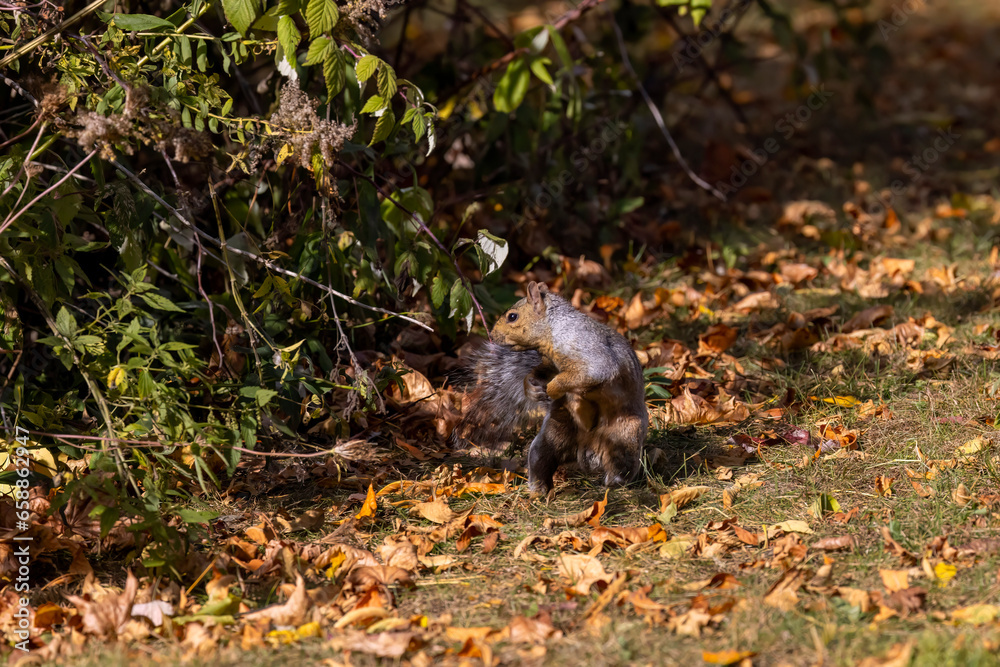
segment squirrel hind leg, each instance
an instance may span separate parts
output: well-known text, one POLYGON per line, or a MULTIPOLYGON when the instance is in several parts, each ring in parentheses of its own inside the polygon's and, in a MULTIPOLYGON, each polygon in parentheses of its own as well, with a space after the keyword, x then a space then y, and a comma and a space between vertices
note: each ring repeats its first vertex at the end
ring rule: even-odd
POLYGON ((646 425, 638 416, 626 416, 609 425, 602 427, 595 434, 594 441, 600 443, 602 461, 606 486, 619 486, 628 484, 638 479, 642 469, 642 451, 647 429, 646 425))
POLYGON ((565 408, 561 406, 545 417, 541 428, 529 447, 528 456, 529 489, 533 498, 550 492, 553 487, 553 476, 558 466, 574 459, 577 447, 577 431, 570 416, 566 413, 565 408))

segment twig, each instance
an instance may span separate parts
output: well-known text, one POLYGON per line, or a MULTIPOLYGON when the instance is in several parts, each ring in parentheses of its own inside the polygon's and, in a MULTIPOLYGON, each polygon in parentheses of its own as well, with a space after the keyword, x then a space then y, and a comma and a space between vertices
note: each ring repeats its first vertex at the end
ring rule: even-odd
POLYGON ((370 177, 356 170, 350 165, 343 161, 338 159, 339 163, 354 174, 370 183, 381 195, 414 221, 420 227, 421 231, 427 234, 438 248, 451 259, 452 264, 466 288, 472 301, 476 308, 485 329, 489 333, 489 328, 482 308, 473 292, 471 283, 462 271, 454 254, 449 251, 430 229, 427 224, 402 204, 395 200, 390 193, 380 186, 370 177))
MULTIPOLYGON (((48 41, 52 36, 76 23, 88 15, 95 11, 105 3, 105 0, 94 0, 94 1, 69 18, 38 36, 34 39, 18 47, 0 61, 0 69, 42 44, 48 41)), ((206 3, 206 8, 212 3, 206 3)))
POLYGON ((726 202, 726 196, 712 185, 694 173, 682 155, 679 148, 666 125, 660 112, 642 83, 629 58, 623 35, 610 9, 604 7, 615 33, 619 48, 623 65, 635 81, 636 85, 661 132, 666 139, 675 157, 690 179, 700 187, 709 192, 722 201, 726 202))
MULTIPOLYGON (((408 321, 429 331, 433 331, 432 327, 412 317, 375 306, 363 303, 341 292, 298 273, 279 267, 269 260, 253 253, 228 246, 227 251, 250 259, 264 266, 270 270, 302 281, 358 307, 408 321)), ((169 211, 180 221, 198 235, 217 246, 221 247, 222 243, 217 239, 199 229, 178 210, 158 195, 135 175, 116 160, 111 163, 122 173, 140 187, 144 192, 169 211)))
POLYGON ((95 149, 69 171, 60 179, 37 195, 33 200, 26 205, 15 214, 12 211, 11 216, 0 225, 0 234, 13 224, 20 216, 28 210, 41 199, 68 179, 81 167, 88 162, 99 150, 95 149))
MULTIPOLYGON (((112 447, 104 448, 97 448, 66 442, 71 446, 86 451, 105 453, 110 449, 115 450, 118 444, 127 444, 135 448, 151 448, 182 447, 191 445, 196 443, 178 442, 165 443, 145 440, 137 440, 113 437, 105 437, 89 435, 63 434, 56 434, 40 431, 28 430, 27 434, 39 437, 48 437, 58 440, 68 441, 75 440, 87 440, 112 443, 112 447)), ((300 458, 317 458, 323 456, 329 456, 332 452, 328 450, 310 453, 268 452, 257 451, 237 446, 230 446, 231 449, 245 453, 265 457, 300 458)), ((15 429, 0 426, 0 429, 10 431, 15 429)))
MULTIPOLYGON (((85 382, 101 413, 109 439, 114 437, 113 423, 108 405, 94 380, 83 364, 71 341, 59 330, 55 320, 48 306, 28 282, 24 280, 4 258, 0 255, 0 264, 9 274, 24 290, 39 310, 54 336, 60 339, 65 347, 71 353, 74 364, 78 367, 85 382)), ((141 496, 137 483, 125 465, 125 460, 120 450, 115 449, 112 458, 115 462, 118 473, 123 482, 131 485, 137 497, 141 496)))

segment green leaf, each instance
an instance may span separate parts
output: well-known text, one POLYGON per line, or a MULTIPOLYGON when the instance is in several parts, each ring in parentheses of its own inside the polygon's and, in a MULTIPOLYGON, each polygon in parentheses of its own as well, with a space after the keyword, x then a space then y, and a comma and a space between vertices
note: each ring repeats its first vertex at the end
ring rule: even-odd
POLYGON ((174 30, 175 26, 170 22, 166 20, 152 15, 144 14, 115 14, 109 18, 117 28, 127 31, 154 31, 162 29, 174 30))
POLYGON ((568 49, 560 33, 552 26, 545 26, 548 32, 554 49, 562 62, 563 67, 568 67, 573 63, 568 49))
POLYGON ((154 395, 156 392, 156 384, 149 372, 143 368, 139 375, 137 386, 138 394, 140 398, 144 399, 154 395))
POLYGON ((301 40, 301 35, 292 17, 286 15, 279 18, 277 26, 277 34, 279 43, 288 57, 290 61, 294 55, 298 45, 301 40))
POLYGON ((393 113, 390 109, 386 108, 383 114, 378 118, 372 138, 368 146, 370 146, 379 141, 386 139, 391 133, 395 125, 395 117, 393 113))
POLYGON ((305 63, 308 67, 318 63, 326 57, 326 53, 331 43, 331 39, 324 37, 318 37, 311 42, 309 46, 305 63))
POLYGON ((439 308, 443 305, 444 301, 448 294, 448 287, 446 281, 439 275, 434 277, 431 286, 431 297, 434 308, 439 308))
POLYGON ((219 513, 209 510, 201 511, 183 508, 179 508, 176 512, 178 516, 186 523, 191 524, 205 524, 217 517, 219 513))
POLYGON ((383 63, 379 70, 377 78, 377 87, 382 97, 387 100, 391 99, 398 89, 395 72, 392 67, 387 64, 383 63))
POLYGON ((471 296, 460 278, 453 283, 449 298, 451 309, 448 317, 453 317, 457 314, 461 317, 465 317, 467 313, 470 313, 472 309, 472 303, 471 296))
POLYGON ((554 85, 554 82, 550 74, 546 68, 546 64, 551 64, 551 60, 547 58, 536 58, 531 61, 530 68, 537 78, 549 85, 554 85))
POLYGON ((68 338, 72 338, 76 335, 77 329, 77 324, 75 319, 71 313, 63 306, 56 315, 56 328, 59 333, 68 338))
POLYGON ((377 70, 381 62, 379 58, 371 55, 364 55, 357 63, 355 67, 356 75, 359 85, 368 80, 377 70))
POLYGON ((139 295, 141 299, 147 303, 151 307, 160 310, 172 312, 179 312, 183 313, 184 311, 168 299, 154 292, 139 295))
POLYGON ((524 100, 530 81, 530 72, 523 58, 519 58, 511 62, 498 84, 493 96, 494 106, 499 113, 510 113, 516 110, 524 100))
POLYGON ((374 113, 386 107, 388 102, 381 95, 372 95, 366 102, 360 113, 364 114, 367 113, 374 113))
POLYGON ((339 19, 339 13, 335 0, 309 0, 305 13, 306 20, 311 37, 315 37, 322 33, 329 32, 336 24, 339 19))
POLYGON ((509 247, 506 241, 483 230, 478 230, 477 244, 490 259, 490 266, 484 270, 484 277, 499 269, 508 255, 509 247))
POLYGON ((412 129, 414 133, 416 142, 418 141, 426 134, 427 128, 427 120, 422 114, 418 113, 412 117, 412 129))
POLYGON ((323 69, 328 95, 328 100, 339 94, 344 87, 346 80, 345 64, 341 50, 334 45, 327 51, 323 65, 323 69))
POLYGON ((226 18, 241 35, 245 37, 249 28, 257 17, 260 7, 258 0, 223 0, 223 7, 226 18))

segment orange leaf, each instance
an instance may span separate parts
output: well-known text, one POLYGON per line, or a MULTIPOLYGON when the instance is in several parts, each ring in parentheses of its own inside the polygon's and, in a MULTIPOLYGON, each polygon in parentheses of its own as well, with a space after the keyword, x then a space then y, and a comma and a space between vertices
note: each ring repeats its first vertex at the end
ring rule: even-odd
POLYGON ((729 665, 757 655, 752 651, 744 651, 726 650, 728 651, 712 652, 703 651, 702 655, 703 661, 710 664, 723 665, 729 665))
POLYGON ((359 519, 367 517, 373 517, 377 508, 377 502, 374 490, 372 485, 370 483, 366 498, 361 509, 358 513, 355 518, 359 519))

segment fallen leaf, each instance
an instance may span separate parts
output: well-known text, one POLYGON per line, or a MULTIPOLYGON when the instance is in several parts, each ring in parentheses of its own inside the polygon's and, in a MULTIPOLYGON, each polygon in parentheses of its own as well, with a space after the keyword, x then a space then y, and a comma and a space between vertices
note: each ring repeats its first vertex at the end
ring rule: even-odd
POLYGON ((730 665, 751 658, 756 655, 756 652, 750 651, 742 651, 728 650, 719 652, 712 652, 702 651, 702 657, 703 661, 710 664, 723 665, 730 665))
POLYGON ((811 578, 813 573, 803 568, 794 567, 785 571, 782 575, 769 589, 763 599, 765 604, 787 612, 796 606, 799 600, 797 592, 807 580, 811 578))
POLYGON ((411 515, 418 515, 434 523, 441 524, 446 524, 454 519, 456 515, 442 498, 438 498, 432 501, 417 503, 411 507, 409 511, 411 515))
POLYGON ((355 518, 358 519, 374 517, 377 507, 377 502, 374 490, 372 484, 369 484, 367 494, 360 511, 356 514, 355 518))
POLYGON ((847 549, 852 550, 856 547, 856 539, 852 536, 842 536, 822 538, 811 545, 811 548, 826 551, 834 551, 847 549))
POLYGON ((884 586, 890 593, 909 588, 909 570, 900 570, 880 569, 879 573, 884 586))
POLYGON ((572 584, 572 590, 581 595, 587 595, 592 585, 598 583, 610 583, 611 575, 605 571, 602 564, 595 557, 588 555, 572 555, 562 554, 557 558, 558 569, 561 576, 572 584))

